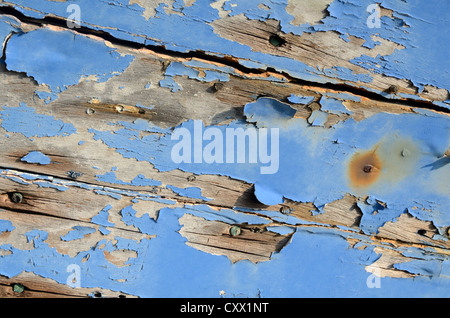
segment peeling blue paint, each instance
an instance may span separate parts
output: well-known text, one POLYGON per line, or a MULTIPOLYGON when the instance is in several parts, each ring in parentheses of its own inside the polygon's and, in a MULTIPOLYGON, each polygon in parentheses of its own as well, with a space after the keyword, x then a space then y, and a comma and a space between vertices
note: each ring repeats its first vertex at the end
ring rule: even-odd
MULTIPOLYGON (((353 0, 346 1, 336 0, 331 2, 326 9, 328 13, 319 23, 312 25, 307 23, 297 26, 292 24, 294 17, 286 11, 288 0, 271 1, 267 0, 242 2, 229 0, 224 2, 223 8, 229 10, 228 16, 243 14, 249 19, 264 21, 271 19, 279 20, 281 32, 297 34, 321 32, 338 32, 344 39, 351 35, 365 40, 363 46, 369 49, 377 46, 379 42, 372 39, 373 35, 398 44, 404 47, 389 55, 374 57, 362 55, 350 61, 372 72, 409 80, 422 91, 424 85, 428 84, 440 88, 450 89, 450 84, 445 73, 440 71, 443 65, 448 65, 445 48, 441 44, 446 43, 445 32, 440 32, 449 22, 447 18, 435 19, 435 12, 448 12, 448 4, 437 2, 423 7, 418 0, 409 0, 405 2, 391 1, 383 1, 379 4, 384 8, 393 10, 392 17, 384 16, 380 18, 380 28, 371 28, 366 24, 370 14, 366 8, 374 2, 370 0, 359 1, 353 0), (417 56, 422 57, 420 64, 416 60, 417 56), (435 34, 431 42, 429 34, 435 34), (436 74, 431 77, 427 74, 436 74)), ((301 62, 275 55, 252 51, 250 47, 220 37, 208 23, 220 19, 218 11, 210 6, 210 2, 206 0, 198 0, 188 7, 178 0, 172 4, 172 9, 180 14, 165 13, 165 4, 161 4, 157 7, 155 16, 148 19, 144 17, 144 8, 136 4, 130 5, 126 2, 120 1, 109 3, 102 1, 81 0, 76 2, 83 10, 81 25, 91 28, 105 30, 117 38, 155 45, 163 45, 170 50, 185 52, 199 50, 222 56, 230 55, 237 58, 241 64, 258 68, 272 67, 281 72, 285 71, 295 77, 318 82, 333 82, 333 76, 352 83, 358 81, 369 83, 372 79, 371 74, 355 74, 347 68, 339 66, 320 71, 301 62), (176 33, 171 31, 174 26, 179 26, 176 33), (321 75, 331 76, 327 81, 321 75)), ((51 13, 63 17, 67 16, 66 8, 72 1, 62 2, 13 0, 17 9, 32 17, 40 18, 51 13)), ((176 91, 182 89, 168 76, 160 85, 176 91)))
POLYGON ((187 206, 187 205, 182 208, 165 208, 160 210, 160 213, 164 212, 168 213, 172 213, 176 212, 181 215, 185 214, 185 213, 200 217, 210 221, 220 221, 229 224, 239 224, 243 223, 254 224, 266 224, 270 223, 270 220, 259 216, 242 213, 241 212, 229 209, 220 209, 219 211, 215 210, 208 206, 203 204, 192 206, 187 206))
POLYGON ((121 195, 116 193, 112 193, 108 191, 102 190, 95 190, 93 191, 97 194, 111 196, 109 197, 113 198, 117 200, 119 200, 123 197, 121 195))
POLYGON ((179 84, 175 82, 172 76, 165 76, 159 83, 160 86, 163 87, 170 88, 172 92, 177 92, 181 90, 182 90, 182 88, 179 84))
MULTIPOLYGON (((34 184, 44 188, 52 188, 61 191, 68 191, 72 187, 76 187, 82 189, 89 190, 100 195, 106 195, 118 200, 122 199, 122 195, 141 200, 156 200, 160 197, 158 196, 147 193, 140 193, 136 191, 124 190, 89 184, 61 179, 43 175, 33 174, 0 169, 0 177, 5 178, 23 185, 27 185, 34 184)), ((137 176, 134 180, 133 185, 139 185, 146 184, 150 179, 144 179, 144 183, 141 183, 141 177, 137 176)), ((163 201, 168 204, 173 204, 173 201, 169 200, 163 201)), ((152 184, 159 181, 151 180, 152 184)))
POLYGON ((257 182, 254 186, 254 194, 258 201, 266 205, 274 205, 278 204, 283 203, 284 199, 283 198, 283 194, 278 191, 277 191, 261 182, 257 182))
MULTIPOLYGON (((122 221, 155 238, 136 241, 117 237, 114 241, 104 240, 72 257, 61 254, 46 243, 49 233, 39 230, 28 231, 25 236, 35 249, 23 250, 4 243, 0 249, 12 253, 0 256, 0 274, 11 278, 25 271, 66 283, 68 264, 79 264, 82 272, 82 287, 100 287, 148 297, 217 297, 222 289, 228 295, 244 295, 270 297, 348 297, 411 297, 448 295, 450 264, 448 256, 434 255, 430 249, 402 249, 403 256, 414 258, 407 262, 394 264, 394 268, 422 276, 413 279, 381 278, 382 289, 370 288, 366 283, 370 274, 363 268, 380 258, 368 237, 349 229, 342 231, 321 226, 275 211, 259 211, 249 214, 243 209, 213 209, 205 205, 162 208, 156 221, 147 214, 137 217, 133 204, 143 199, 174 205, 175 201, 136 192, 90 185, 43 176, 24 173, 13 175, 1 169, 0 176, 25 185, 31 184, 66 191, 72 186, 89 190, 118 200, 125 196, 132 198, 132 203, 121 210, 122 221), (226 257, 204 253, 186 245, 186 240, 178 232, 181 228, 179 219, 186 214, 229 224, 271 224, 274 220, 290 225, 309 225, 297 229, 287 226, 268 226, 268 230, 281 234, 293 234, 291 242, 279 253, 273 253, 270 262, 254 264, 244 260, 232 265, 226 257), (110 264, 104 253, 118 250, 136 251, 137 257, 131 257, 123 267, 110 264), (352 249, 347 240, 356 238, 362 242, 352 249)), ((295 109, 274 99, 261 98, 243 108, 246 119, 215 127, 222 132, 227 128, 278 128, 280 132, 280 170, 274 175, 260 175, 260 164, 211 164, 174 163, 169 154, 173 146, 172 129, 163 129, 141 119, 131 122, 111 123, 111 131, 89 130, 95 140, 101 140, 124 157, 149 162, 161 171, 181 170, 197 174, 223 175, 254 184, 256 199, 268 205, 282 203, 285 198, 300 202, 313 202, 317 209, 312 214, 322 213, 325 205, 349 193, 358 197, 357 206, 362 212, 360 227, 364 234, 377 234, 380 227, 406 213, 424 221, 431 221, 440 233, 450 225, 448 179, 450 166, 443 156, 449 145, 448 118, 434 114, 377 114, 358 122, 348 119, 329 128, 322 127, 329 113, 350 114, 341 100, 361 101, 360 97, 341 93, 324 93, 320 101, 322 108, 306 120, 294 117, 295 109), (350 160, 360 149, 380 154, 382 165, 379 179, 368 187, 353 186, 347 174, 350 160)), ((280 21, 281 32, 297 34, 320 32, 338 32, 345 41, 350 41, 350 35, 364 39, 364 48, 373 48, 381 43, 370 38, 373 34, 404 46, 390 55, 373 57, 363 55, 349 61, 369 71, 359 74, 347 68, 337 66, 321 71, 288 58, 252 51, 249 47, 220 37, 209 24, 220 17, 207 0, 198 0, 190 6, 184 6, 184 0, 175 0, 171 5, 176 14, 166 13, 164 3, 158 6, 155 17, 145 20, 143 7, 125 0, 103 1, 81 0, 64 2, 28 0, 10 1, 23 5, 19 10, 29 16, 41 18, 50 13, 65 17, 67 4, 74 3, 90 10, 83 10, 83 25, 109 32, 116 37, 137 42, 164 45, 169 49, 184 52, 198 50, 213 54, 233 55, 244 66, 262 69, 270 67, 310 81, 341 81, 371 83, 373 72, 409 80, 421 91, 426 84, 448 89, 450 85, 445 68, 448 62, 443 29, 449 21, 446 17, 436 20, 432 11, 448 12, 447 4, 433 3, 425 7, 416 1, 382 1, 382 7, 395 10, 392 17, 382 16, 382 28, 374 30, 366 27, 364 15, 370 1, 334 0, 327 9, 329 15, 316 25, 292 25, 293 16, 286 12, 287 0, 225 1, 223 7, 231 16, 243 14, 249 19, 261 20, 274 19, 280 21), (414 60, 418 55, 422 58, 420 64, 414 60), (173 26, 177 26, 180 32, 173 32, 173 26), (437 34, 430 41, 429 34, 437 34)), ((105 81, 126 69, 133 59, 95 40, 66 31, 39 30, 14 35, 9 41, 6 54, 8 69, 27 73, 40 84, 49 86, 51 93, 37 90, 36 95, 49 103, 62 91, 85 76, 96 75, 100 81, 105 81), (101 58, 90 61, 90 53, 101 58)), ((4 106, 0 113, 2 127, 9 132, 20 133, 27 137, 66 136, 76 133, 75 126, 37 112, 23 103, 19 107, 4 106)), ((183 88, 173 80, 176 75, 203 81, 228 81, 234 70, 192 60, 183 64, 176 62, 169 65, 164 78, 159 84, 176 92, 183 88), (190 67, 205 68, 205 77, 190 67)), ((114 168, 109 172, 96 176, 97 180, 113 184, 140 186, 160 186, 161 182, 139 175, 129 182, 118 180, 114 168)), ((102 235, 110 233, 106 227, 115 225, 107 220, 112 206, 107 204, 91 221, 102 235)), ((96 232, 94 227, 76 226, 61 240, 71 242, 96 232)), ((181 195, 204 199, 199 188, 179 188, 166 186, 181 195)), ((14 31, 10 23, 0 20, 0 40, 14 31)), ((313 101, 313 97, 291 95, 288 99, 291 103, 306 104, 313 101)), ((16 230, 11 221, 0 220, 0 233, 16 230)), ((195 123, 190 119, 178 126, 194 133, 195 123)), ((21 158, 28 162, 48 162, 41 155, 37 158, 21 158)), ((416 95, 399 95, 403 97, 424 100, 416 95)), ((391 94, 376 92, 390 98, 391 94)))
MULTIPOLYGON (((200 66, 205 66, 206 63, 194 62, 190 61, 189 63, 184 64, 180 62, 172 62, 167 68, 164 75, 165 75, 164 79, 159 82, 160 86, 170 88, 172 92, 176 92, 182 89, 182 88, 179 84, 175 82, 174 77, 177 76, 186 76, 190 79, 194 79, 205 82, 220 81, 229 81, 229 74, 222 72, 222 68, 218 67, 219 66, 210 65, 208 70, 204 70, 201 77, 200 72, 186 65, 200 66), (217 70, 211 70, 211 68, 215 69, 217 70)), ((229 71, 228 69, 225 70, 229 71)))
POLYGON ((324 126, 328 118, 328 113, 324 112, 320 110, 314 110, 308 118, 307 120, 309 124, 310 124, 313 126, 324 126))
POLYGON ((314 101, 315 97, 313 96, 300 96, 292 94, 288 97, 288 101, 295 104, 299 104, 306 105, 314 101))
POLYGON ((323 72, 326 75, 330 77, 335 78, 341 79, 345 81, 356 82, 371 83, 373 79, 372 75, 360 73, 355 73, 351 70, 350 69, 338 66, 333 66, 332 68, 324 69, 323 72))
POLYGON ((412 274, 420 275, 426 277, 435 278, 441 276, 445 277, 449 277, 449 275, 445 273, 445 267, 449 261, 449 257, 438 254, 434 251, 429 248, 424 249, 424 250, 413 247, 411 247, 402 252, 402 255, 412 258, 406 262, 399 263, 393 264, 394 268, 401 270, 406 271, 412 274))
POLYGON ((188 78, 195 79, 199 77, 199 72, 182 64, 181 62, 172 62, 167 68, 165 74, 167 76, 172 76, 170 77, 177 76, 187 76, 188 78))
MULTIPOLYGON (((150 162, 161 171, 179 169, 198 174, 213 174, 224 175, 255 184, 255 191, 262 202, 274 203, 284 198, 302 202, 313 202, 320 212, 325 204, 341 198, 347 193, 358 195, 371 195, 381 201, 389 203, 389 208, 401 213, 415 206, 417 202, 424 202, 424 209, 433 208, 433 216, 424 210, 408 210, 415 216, 423 220, 433 220, 437 226, 449 226, 450 216, 445 208, 448 204, 448 198, 444 189, 440 189, 438 185, 442 184, 448 165, 442 166, 440 173, 418 168, 434 162, 443 155, 449 145, 448 119, 410 114, 395 115, 380 113, 359 122, 350 119, 335 125, 332 130, 310 125, 302 118, 292 118, 294 111, 290 106, 271 99, 260 98, 257 102, 247 105, 244 110, 250 122, 256 122, 258 127, 276 127, 280 129, 280 170, 274 175, 260 175, 258 164, 205 164, 185 163, 175 164, 170 156, 170 150, 176 142, 171 140, 171 133, 167 132, 164 136, 157 138, 146 136, 137 139, 128 137, 130 130, 119 129, 113 132, 92 130, 95 140, 100 139, 126 157, 150 162), (380 143, 379 147, 386 162, 382 179, 369 188, 357 189, 352 188, 347 175, 349 161, 356 149, 370 149, 380 143), (412 156, 408 158, 401 156, 401 146, 410 147, 412 156), (411 173, 402 172, 412 168, 411 173), (273 196, 278 200, 267 199, 273 196), (318 179, 319 175, 328 177, 318 179)), ((247 123, 237 121, 229 125, 215 127, 223 131, 228 127, 247 127, 247 123)), ((188 121, 180 125, 193 133, 194 127, 193 121, 188 121)))
MULTIPOLYGON (((422 295, 433 296, 444 295, 448 290, 448 280, 445 269, 446 260, 442 260, 442 270, 439 272, 439 265, 435 260, 420 272, 426 272, 431 270, 434 276, 433 280, 423 277, 417 277, 413 280, 384 277, 380 279, 381 288, 368 288, 367 281, 370 274, 363 269, 380 258, 369 244, 363 249, 351 248, 345 238, 355 236, 361 239, 361 235, 342 232, 336 229, 318 228, 297 229, 290 244, 285 247, 281 253, 273 253, 271 261, 255 264, 245 261, 233 264, 224 256, 213 255, 196 250, 184 244, 187 240, 178 233, 180 227, 178 219, 186 212, 182 209, 166 209, 161 210, 157 223, 148 218, 142 224, 144 232, 150 232, 157 237, 150 240, 144 238, 140 242, 119 238, 114 246, 111 241, 101 240, 96 246, 73 257, 59 254, 45 242, 48 236, 47 232, 34 230, 26 234, 29 240, 33 240, 35 248, 31 250, 19 250, 9 245, 1 245, 0 249, 14 252, 10 255, 0 256, 1 263, 0 274, 11 278, 24 270, 65 283, 67 278, 66 267, 71 264, 78 264, 81 269, 81 287, 101 287, 145 297, 219 297, 222 290, 228 295, 245 294, 256 298, 258 294, 262 297, 309 297, 319 295, 325 297, 352 297, 356 294, 360 297, 417 297, 422 295), (124 267, 119 267, 108 262, 103 251, 125 250, 137 251, 137 257, 129 259, 124 267), (266 280, 275 275, 277 280, 266 280), (316 264, 328 264, 321 267, 316 264)), ((407 267, 415 272, 419 265, 411 264, 407 267)), ((407 268, 406 263, 394 266, 407 268)))
POLYGON ((134 178, 131 182, 125 182, 121 180, 117 179, 116 175, 114 171, 110 171, 102 175, 96 175, 97 182, 98 181, 100 181, 113 184, 130 185, 137 186, 160 186, 162 183, 159 181, 148 178, 147 179, 144 175, 140 174, 134 178))
POLYGON ((327 92, 321 94, 327 97, 331 97, 333 99, 340 99, 358 102, 361 102, 361 97, 346 93, 341 93, 343 92, 335 93, 327 92))
POLYGON ((42 153, 38 151, 32 151, 25 156, 21 158, 21 161, 29 163, 36 163, 42 165, 47 165, 51 163, 51 158, 42 153))
POLYGON ((273 232, 277 233, 281 235, 285 235, 293 233, 297 230, 296 229, 295 227, 281 226, 269 226, 271 227, 266 227, 267 230, 273 232))
MULTIPOLYGON (((393 10, 393 18, 385 16, 380 18, 381 23, 380 28, 367 28, 366 21, 369 15, 365 12, 367 7, 374 2, 369 0, 361 1, 334 1, 326 8, 330 15, 322 20, 322 24, 314 26, 316 31, 328 31, 333 30, 342 34, 346 33, 364 39, 368 42, 372 42, 371 36, 375 34, 379 37, 400 44, 406 48, 394 51, 391 55, 372 57, 365 55, 354 58, 351 62, 367 69, 372 72, 394 77, 409 79, 421 92, 424 85, 431 85, 449 90, 450 86, 449 77, 441 69, 448 69, 449 64, 445 47, 441 44, 446 43, 445 32, 439 31, 447 28, 449 21, 447 15, 436 19, 436 12, 446 12, 450 10, 449 3, 439 2, 430 3, 425 6, 420 0, 396 1, 381 1, 380 6, 387 9, 393 10), (436 35, 430 38, 430 34, 436 35)), ((375 43, 364 46, 373 47, 375 43)))
MULTIPOLYGON (((2 51, 3 53, 4 46, 8 37, 13 33, 18 32, 19 32, 19 30, 17 26, 21 23, 11 17, 2 15, 0 18, 0 40, 2 51)), ((4 62, 3 60, 2 58, 2 62, 4 62)))
POLYGON ((219 71, 217 72, 233 75, 238 75, 234 68, 225 65, 221 66, 216 64, 208 63, 199 60, 193 59, 182 63, 188 66, 198 68, 203 68, 205 69, 219 71))
POLYGON ((112 232, 106 228, 107 227, 101 226, 99 228, 99 232, 103 235, 107 235, 112 232))
POLYGON ((293 118, 297 110, 284 103, 278 102, 273 99, 269 98, 261 98, 256 102, 247 104, 244 108, 244 112, 247 121, 253 123, 257 123, 258 127, 267 127, 274 123, 280 125, 285 122, 293 118))
POLYGON ((57 99, 58 97, 57 93, 52 92, 40 91, 36 90, 38 91, 35 91, 36 94, 39 98, 44 100, 45 104, 48 104, 57 99))
POLYGON ((62 192, 70 190, 68 186, 55 184, 53 182, 43 181, 34 181, 33 184, 35 184, 43 188, 52 188, 62 192))
POLYGON ((137 103, 136 106, 137 107, 145 109, 152 110, 154 107, 154 105, 147 106, 140 104, 142 103, 137 103))
POLYGON ((7 277, 15 277, 23 271, 32 272, 44 277, 49 277, 62 284, 66 284, 68 276, 67 267, 73 264, 80 266, 80 270, 82 274, 80 281, 82 287, 96 287, 103 285, 110 289, 119 290, 125 285, 134 285, 137 278, 134 274, 142 269, 142 258, 143 252, 147 247, 149 240, 144 238, 138 243, 131 240, 116 237, 117 242, 114 246, 111 241, 101 240, 97 246, 93 247, 87 251, 83 251, 79 253, 73 258, 67 255, 59 254, 55 248, 51 247, 45 242, 48 237, 48 233, 40 230, 32 230, 25 234, 29 242, 33 241, 34 245, 34 249, 28 250, 17 249, 9 244, 3 244, 0 248, 5 251, 12 251, 11 255, 0 256, 0 261, 2 265, 0 269, 1 274, 7 277), (106 261, 104 251, 112 252, 121 249, 126 249, 136 251, 139 257, 131 258, 126 263, 127 266, 121 268, 106 261), (122 283, 117 280, 126 278, 126 283, 122 283))
POLYGON ((61 239, 64 241, 68 241, 77 240, 82 238, 87 235, 95 232, 96 231, 94 228, 83 226, 74 226, 70 232, 63 236, 61 236, 61 239))
POLYGON ((114 223, 112 223, 108 221, 109 213, 108 211, 113 207, 110 205, 108 205, 99 212, 96 216, 92 217, 91 222, 105 227, 109 227, 114 226, 114 223))
MULTIPOLYGON (((163 45, 170 50, 184 52, 200 50, 217 54, 234 56, 246 63, 250 60, 266 66, 273 66, 280 71, 287 71, 294 76, 310 80, 323 81, 316 73, 314 69, 301 62, 292 60, 288 58, 253 51, 250 47, 222 38, 214 32, 213 28, 204 22, 211 22, 219 18, 217 10, 213 9, 208 0, 198 0, 191 6, 183 8, 182 15, 168 14, 158 6, 156 16, 147 20, 143 15, 143 8, 137 5, 132 8, 125 4, 118 5, 106 3, 99 1, 90 1, 82 0, 75 3, 82 8, 89 8, 89 10, 83 10, 81 25, 97 28, 93 25, 103 25, 98 28, 105 30, 118 38, 143 43, 145 35, 147 44, 163 45), (177 32, 171 32, 174 25, 181 25, 177 32), (113 18, 127 16, 127 19, 119 18, 113 18), (197 35, 192 38, 192 34, 197 35)), ((39 11, 27 14, 38 17, 43 15, 38 13, 40 10, 62 16, 68 15, 65 11, 68 2, 62 3, 55 2, 35 3, 19 0, 13 2, 39 11)), ((175 92, 182 88, 171 78, 167 77, 160 82, 160 86, 170 88, 175 92)), ((234 7, 233 11, 238 10, 234 7)))
POLYGON ((12 222, 7 220, 0 220, 0 234, 1 234, 5 232, 12 232, 15 228, 12 224, 12 222))
POLYGON ((1 126, 9 132, 20 133, 28 138, 37 137, 67 136, 76 133, 75 127, 69 123, 65 123, 61 120, 57 120, 52 116, 36 113, 35 109, 26 105, 25 103, 20 103, 19 107, 4 106, 2 111, 0 111, 0 118, 2 119, 1 126))
POLYGON ((150 198, 142 198, 142 197, 139 199, 144 200, 148 200, 164 204, 172 205, 176 204, 176 201, 174 200, 166 199, 162 199, 158 197, 150 198))
POLYGON ((146 234, 153 234, 156 223, 156 221, 150 217, 147 213, 140 217, 135 216, 137 212, 131 204, 120 211, 120 213, 122 216, 121 220, 127 225, 131 225, 139 229, 140 232, 146 234))
POLYGON ((378 233, 378 229, 382 227, 385 223, 389 221, 393 221, 397 218, 402 214, 407 212, 400 209, 392 210, 382 205, 373 197, 369 196, 365 201, 358 200, 356 204, 361 211, 362 215, 359 226, 364 233, 370 235, 378 233))
POLYGON ((132 122, 132 123, 125 121, 120 121, 116 123, 111 123, 109 124, 113 126, 116 125, 120 125, 128 129, 130 129, 138 131, 143 131, 156 133, 160 133, 164 134, 168 131, 166 130, 154 125, 152 122, 139 118, 132 122))
POLYGON ((180 188, 171 185, 167 185, 166 188, 170 189, 181 196, 187 197, 189 198, 200 199, 206 201, 212 200, 202 196, 201 189, 197 187, 180 188))
POLYGON ((343 104, 342 101, 336 100, 338 99, 332 98, 322 97, 319 102, 320 102, 322 111, 327 111, 327 112, 339 115, 346 114, 352 114, 352 112, 347 109, 343 104))
POLYGON ((43 92, 39 92, 38 97, 51 97, 50 101, 54 99, 54 94, 66 90, 69 86, 77 84, 81 78, 91 75, 96 75, 98 82, 103 82, 124 71, 135 58, 130 55, 122 56, 115 50, 96 40, 68 31, 54 31, 46 29, 37 29, 24 34, 13 35, 9 41, 6 52, 6 60, 7 68, 12 71, 24 72, 35 79, 38 83, 48 85, 52 92, 48 95, 43 92), (96 59, 91 58, 96 55, 96 59))

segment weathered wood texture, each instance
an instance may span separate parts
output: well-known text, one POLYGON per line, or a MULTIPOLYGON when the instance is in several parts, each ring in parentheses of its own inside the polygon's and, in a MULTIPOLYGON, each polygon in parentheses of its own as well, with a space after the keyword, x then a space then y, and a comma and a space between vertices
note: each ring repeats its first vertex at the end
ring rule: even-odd
MULTIPOLYGON (((441 2, 421 11, 416 4, 387 3, 373 8, 371 3, 331 1, 209 1, 39 1, 0 1, 0 35, 3 45, 0 90, 0 297, 211 297, 244 295, 249 297, 372 296, 447 296, 450 289, 449 111, 447 41, 437 48, 426 32, 448 28, 448 5, 441 2), (200 120, 202 132, 215 127, 215 138, 225 136, 225 128, 253 129, 259 134, 263 129, 279 132, 277 143, 277 172, 266 174, 259 173, 268 162, 219 163, 216 146, 215 164, 206 163, 202 154, 198 162, 186 163, 173 161, 174 134, 178 126, 193 134, 192 157, 195 162, 195 135, 200 120), (429 10, 438 8, 435 20, 429 10), (379 18, 380 27, 370 27, 379 18)), ((213 139, 204 138, 203 147, 213 139)))

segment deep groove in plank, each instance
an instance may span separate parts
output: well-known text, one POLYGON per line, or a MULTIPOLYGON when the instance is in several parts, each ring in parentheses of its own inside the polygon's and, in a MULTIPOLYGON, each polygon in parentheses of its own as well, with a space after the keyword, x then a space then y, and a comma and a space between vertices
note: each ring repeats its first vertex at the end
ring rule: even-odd
MULTIPOLYGON (((76 32, 87 35, 94 35, 114 44, 130 48, 137 49, 145 48, 156 53, 184 59, 196 58, 214 63, 220 63, 233 68, 245 74, 262 74, 267 73, 280 75, 284 77, 291 83, 298 85, 341 91, 350 93, 377 101, 387 102, 392 104, 427 109, 444 113, 450 114, 450 109, 440 106, 434 104, 430 101, 422 101, 408 98, 402 99, 389 99, 377 93, 366 90, 365 89, 344 84, 324 83, 313 82, 294 77, 285 72, 280 72, 270 67, 265 70, 245 67, 238 62, 236 58, 229 56, 218 57, 200 50, 192 51, 184 53, 167 49, 163 46, 144 44, 118 38, 105 31, 93 29, 83 26, 76 29, 76 32)), ((9 15, 13 16, 22 22, 39 26, 50 25, 68 29, 66 19, 60 17, 50 16, 46 16, 41 19, 32 18, 25 15, 13 7, 8 6, 4 6, 0 8, 0 14, 9 15)))

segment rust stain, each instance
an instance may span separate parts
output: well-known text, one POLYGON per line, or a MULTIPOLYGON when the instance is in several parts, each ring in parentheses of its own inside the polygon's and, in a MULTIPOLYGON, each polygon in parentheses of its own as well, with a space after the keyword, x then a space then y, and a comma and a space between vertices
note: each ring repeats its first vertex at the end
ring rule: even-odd
POLYGON ((154 111, 149 111, 141 108, 137 106, 133 106, 121 104, 104 103, 99 101, 98 99, 93 99, 85 104, 87 111, 91 114, 95 114, 95 112, 112 113, 124 113, 122 114, 135 117, 144 118, 149 120, 153 118, 154 111))
POLYGON ((356 188, 360 188, 369 186, 376 182, 380 175, 382 167, 382 163, 380 158, 377 153, 378 147, 377 145, 375 148, 367 151, 355 153, 351 159, 349 164, 348 171, 349 178, 352 186, 356 188))
POLYGON ((421 156, 420 146, 410 138, 393 135, 386 135, 370 149, 358 151, 351 157, 347 167, 347 174, 349 181, 351 187, 356 190, 365 190, 376 185, 382 187, 383 191, 390 191, 406 178, 417 173, 418 165, 418 161, 421 156))

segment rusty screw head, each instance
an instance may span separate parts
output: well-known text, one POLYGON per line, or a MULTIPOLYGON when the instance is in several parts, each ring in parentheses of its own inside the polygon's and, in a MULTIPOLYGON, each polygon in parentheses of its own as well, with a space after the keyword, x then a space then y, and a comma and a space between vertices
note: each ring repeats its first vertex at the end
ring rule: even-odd
POLYGON ((100 291, 96 291, 93 293, 93 297, 96 298, 102 298, 103 296, 101 292, 100 291))
POLYGON ((187 177, 188 182, 192 182, 196 180, 196 179, 195 175, 190 175, 189 177, 188 175, 188 179, 187 177))
POLYGON ((398 87, 395 85, 391 85, 390 87, 389 85, 388 92, 392 94, 396 94, 398 91, 398 87))
POLYGON ((232 226, 230 229, 230 235, 233 236, 237 236, 241 234, 241 228, 237 226, 232 226))
POLYGON ((224 87, 224 84, 219 82, 215 83, 214 83, 212 87, 212 89, 215 93, 216 92, 220 90, 224 87))
POLYGON ((18 204, 22 202, 23 198, 23 195, 22 194, 18 192, 15 192, 10 194, 10 200, 14 203, 18 204))
POLYGON ((368 173, 372 172, 373 168, 373 166, 369 164, 368 164, 363 167, 363 171, 366 173, 368 173))

